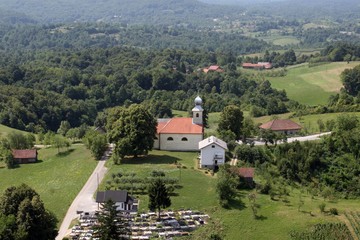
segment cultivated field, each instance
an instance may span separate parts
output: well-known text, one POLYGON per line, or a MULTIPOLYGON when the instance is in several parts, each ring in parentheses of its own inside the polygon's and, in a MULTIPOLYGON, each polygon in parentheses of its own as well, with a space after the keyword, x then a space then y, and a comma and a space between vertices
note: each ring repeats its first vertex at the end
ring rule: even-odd
POLYGON ((315 67, 308 67, 308 65, 302 65, 299 67, 293 67, 288 69, 287 76, 283 77, 267 77, 271 83, 272 87, 279 89, 285 89, 289 98, 304 104, 311 105, 326 104, 330 95, 338 93, 342 86, 340 79, 341 72, 348 68, 352 68, 360 64, 360 62, 352 62, 348 64, 345 62, 337 62, 317 66, 315 67))
POLYGON ((14 169, 0 168, 0 177, 1 181, 0 188, 1 195, 7 187, 19 185, 25 183, 37 191, 45 204, 45 207, 55 213, 59 221, 59 226, 66 213, 68 208, 77 194, 81 189, 94 169, 97 163, 93 158, 88 150, 82 145, 72 145, 69 150, 59 154, 55 148, 41 149, 38 152, 39 162, 32 164, 23 164, 14 169))

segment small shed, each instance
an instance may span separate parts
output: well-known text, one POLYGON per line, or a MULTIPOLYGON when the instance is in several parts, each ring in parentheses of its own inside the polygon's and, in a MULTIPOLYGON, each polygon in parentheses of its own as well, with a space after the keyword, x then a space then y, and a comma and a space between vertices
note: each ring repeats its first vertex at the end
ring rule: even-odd
POLYGON ((238 167, 234 167, 230 169, 232 170, 231 171, 239 177, 240 181, 240 187, 249 188, 253 188, 255 185, 254 179, 254 175, 255 169, 253 168, 247 168, 243 167, 239 168, 238 167))
POLYGON ((100 204, 100 203, 104 203, 108 201, 108 200, 112 200, 119 211, 126 211, 128 212, 137 211, 138 203, 138 201, 129 195, 127 191, 123 190, 108 190, 106 191, 98 191, 96 195, 96 202, 100 204))
POLYGON ((266 129, 281 133, 287 134, 294 134, 300 131, 302 128, 300 125, 288 119, 276 119, 269 122, 260 125, 260 129, 262 129, 266 130, 266 129))
POLYGON ((223 140, 219 139, 214 136, 211 136, 199 142, 199 150, 201 151, 200 156, 200 167, 202 168, 206 168, 215 169, 220 165, 224 164, 225 162, 225 152, 228 148, 227 149, 227 144, 223 140))
POLYGON ((36 149, 34 149, 18 150, 14 149, 12 152, 13 158, 15 163, 20 164, 33 163, 37 161, 38 160, 37 157, 38 154, 36 149))

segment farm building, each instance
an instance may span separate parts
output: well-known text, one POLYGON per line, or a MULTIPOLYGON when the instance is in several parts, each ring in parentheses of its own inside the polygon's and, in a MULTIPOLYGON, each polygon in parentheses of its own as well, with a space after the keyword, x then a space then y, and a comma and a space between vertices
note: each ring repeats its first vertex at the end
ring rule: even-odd
POLYGON ((269 62, 258 62, 257 64, 249 63, 243 63, 242 66, 243 68, 252 69, 270 69, 272 68, 272 64, 269 62))
POLYGON ((15 163, 20 164, 33 163, 37 161, 37 156, 38 154, 36 149, 28 149, 26 150, 13 150, 12 152, 13 158, 15 163))
POLYGON ((154 149, 173 151, 198 151, 198 144, 203 138, 203 116, 202 99, 198 96, 195 100, 195 106, 192 110, 193 115, 192 118, 180 118, 162 119, 158 119, 157 132, 154 143, 154 149))
POLYGON ((227 143, 213 136, 211 136, 199 142, 199 150, 201 151, 200 156, 200 167, 203 168, 208 168, 213 169, 225 163, 225 152, 227 149, 227 143))
POLYGON ((137 211, 138 207, 138 201, 129 195, 127 191, 121 190, 108 190, 106 191, 98 191, 96 195, 96 201, 98 204, 107 202, 108 200, 112 200, 119 211, 137 211))
POLYGON ((268 129, 279 133, 290 134, 294 134, 300 131, 302 128, 300 125, 288 119, 276 119, 269 122, 265 123, 261 125, 260 126, 261 129, 268 129))

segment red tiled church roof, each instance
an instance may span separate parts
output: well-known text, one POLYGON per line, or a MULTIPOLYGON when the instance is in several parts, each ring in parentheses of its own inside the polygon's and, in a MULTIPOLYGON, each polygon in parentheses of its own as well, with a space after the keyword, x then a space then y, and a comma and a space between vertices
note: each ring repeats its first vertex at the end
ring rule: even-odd
POLYGON ((19 159, 32 159, 37 157, 37 150, 35 149, 31 149, 33 150, 14 150, 12 151, 13 155, 14 158, 19 159))
POLYGON ((276 119, 269 122, 265 123, 260 126, 260 128, 265 129, 269 129, 274 131, 278 131, 295 130, 300 130, 302 127, 298 124, 290 120, 286 119, 276 119))
POLYGON ((166 122, 158 122, 157 131, 158 134, 202 134, 203 132, 203 126, 198 124, 194 124, 192 118, 174 118, 170 119, 166 122))

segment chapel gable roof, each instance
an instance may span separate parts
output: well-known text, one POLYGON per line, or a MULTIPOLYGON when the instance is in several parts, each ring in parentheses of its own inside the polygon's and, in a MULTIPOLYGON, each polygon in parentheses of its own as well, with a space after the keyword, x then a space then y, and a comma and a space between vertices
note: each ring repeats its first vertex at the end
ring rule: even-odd
POLYGON ((157 133, 160 134, 202 134, 203 132, 203 126, 200 124, 194 124, 192 118, 171 118, 173 119, 168 119, 168 121, 163 122, 165 121, 158 120, 157 133))

